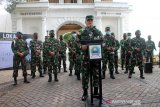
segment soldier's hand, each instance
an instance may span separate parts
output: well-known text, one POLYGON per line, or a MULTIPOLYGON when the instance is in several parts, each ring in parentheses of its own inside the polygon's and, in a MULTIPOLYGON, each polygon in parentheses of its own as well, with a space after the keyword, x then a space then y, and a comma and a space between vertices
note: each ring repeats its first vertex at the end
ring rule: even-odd
POLYGON ((22 57, 25 55, 23 53, 19 53, 19 56, 22 57))
POLYGON ((105 49, 108 51, 112 50, 111 49, 111 48, 107 46, 105 49))
POLYGON ((87 45, 82 45, 81 50, 82 48, 82 52, 83 51, 87 50, 87 45))
POLYGON ((37 50, 36 53, 36 55, 40 55, 40 50, 37 50))
POLYGON ((135 48, 136 51, 140 51, 140 48, 135 48))
POLYGON ((55 52, 50 52, 50 55, 53 56, 55 55, 55 52))

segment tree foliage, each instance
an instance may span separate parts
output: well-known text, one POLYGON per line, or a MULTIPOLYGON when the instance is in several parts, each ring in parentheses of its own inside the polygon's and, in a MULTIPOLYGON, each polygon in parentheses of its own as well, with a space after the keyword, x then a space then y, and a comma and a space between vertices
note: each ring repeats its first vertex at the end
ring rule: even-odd
POLYGON ((6 1, 7 5, 6 8, 5 8, 7 12, 12 13, 15 9, 18 2, 15 0, 8 0, 6 1))

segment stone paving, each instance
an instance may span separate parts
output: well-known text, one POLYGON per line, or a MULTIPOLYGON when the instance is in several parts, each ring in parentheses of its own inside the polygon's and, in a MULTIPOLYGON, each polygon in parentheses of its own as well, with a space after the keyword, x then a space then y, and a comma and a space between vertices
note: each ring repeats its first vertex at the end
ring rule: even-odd
MULTIPOLYGON (((58 74, 59 82, 54 82, 48 83, 48 77, 46 74, 44 78, 40 78, 38 73, 38 71, 36 75, 37 75, 35 79, 31 79, 30 75, 28 75, 28 79, 32 82, 29 84, 24 84, 21 70, 19 71, 18 84, 17 86, 13 86, 12 70, 1 70, 0 73, 0 107, 87 107, 87 102, 85 102, 81 101, 82 90, 81 81, 76 80, 76 76, 68 76, 69 72, 66 73, 62 72, 58 74)), ((151 74, 145 74, 145 79, 143 80, 139 78, 139 72, 137 68, 135 70, 136 74, 134 74, 132 78, 128 80, 128 75, 123 73, 125 72, 120 69, 119 70, 120 74, 115 74, 116 79, 115 80, 109 79, 109 75, 107 70, 106 79, 102 80, 103 88, 103 103, 105 103, 106 107, 160 107, 160 68, 157 67, 159 66, 154 66, 153 73, 151 74)), ((30 71, 27 72, 30 73, 30 71)))

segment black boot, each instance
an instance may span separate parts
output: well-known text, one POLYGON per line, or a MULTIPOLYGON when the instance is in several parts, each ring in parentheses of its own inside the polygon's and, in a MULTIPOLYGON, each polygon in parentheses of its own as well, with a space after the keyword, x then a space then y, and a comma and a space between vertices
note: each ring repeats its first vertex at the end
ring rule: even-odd
POLYGON ((48 82, 51 82, 52 80, 52 74, 48 74, 49 77, 48 82))
POLYGON ((80 77, 80 73, 77 73, 77 80, 81 80, 80 77))
POLYGON ((27 76, 24 76, 24 83, 31 83, 27 80, 27 76))
POLYGON ((123 73, 127 74, 128 73, 128 69, 126 67, 126 71, 123 73))
POLYGON ((72 70, 70 70, 69 76, 72 76, 72 70))
POLYGON ((57 77, 57 74, 55 72, 54 77, 54 81, 59 81, 57 77))
POLYGON ((145 79, 145 77, 143 75, 143 70, 140 70, 140 77, 141 79, 145 79))
POLYGON ((119 73, 117 69, 116 67, 115 72, 116 74, 120 74, 119 73))
POLYGON ((64 72, 67 72, 65 65, 64 67, 64 72))
POLYGON ((129 75, 128 78, 132 78, 132 72, 134 71, 129 71, 129 75))
POLYGON ((111 79, 115 79, 114 74, 113 76, 113 71, 110 71, 110 77, 111 79))
POLYGON ((40 77, 44 77, 42 73, 42 70, 40 73, 40 77))
POLYGON ((105 79, 105 71, 101 72, 103 73, 102 78, 103 79, 105 79))
POLYGON ((14 77, 14 84, 12 85, 17 85, 17 77, 14 77))
POLYGON ((86 100, 88 96, 88 92, 87 89, 82 90, 84 91, 81 99, 83 100, 81 101, 85 101, 86 100))

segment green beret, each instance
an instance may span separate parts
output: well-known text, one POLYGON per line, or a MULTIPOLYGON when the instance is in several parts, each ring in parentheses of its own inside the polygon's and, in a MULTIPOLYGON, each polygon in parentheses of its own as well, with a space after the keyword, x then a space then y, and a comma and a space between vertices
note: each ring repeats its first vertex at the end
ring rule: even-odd
POLYGON ((94 17, 93 15, 87 15, 86 18, 86 20, 91 19, 92 19, 93 21, 94 17))

